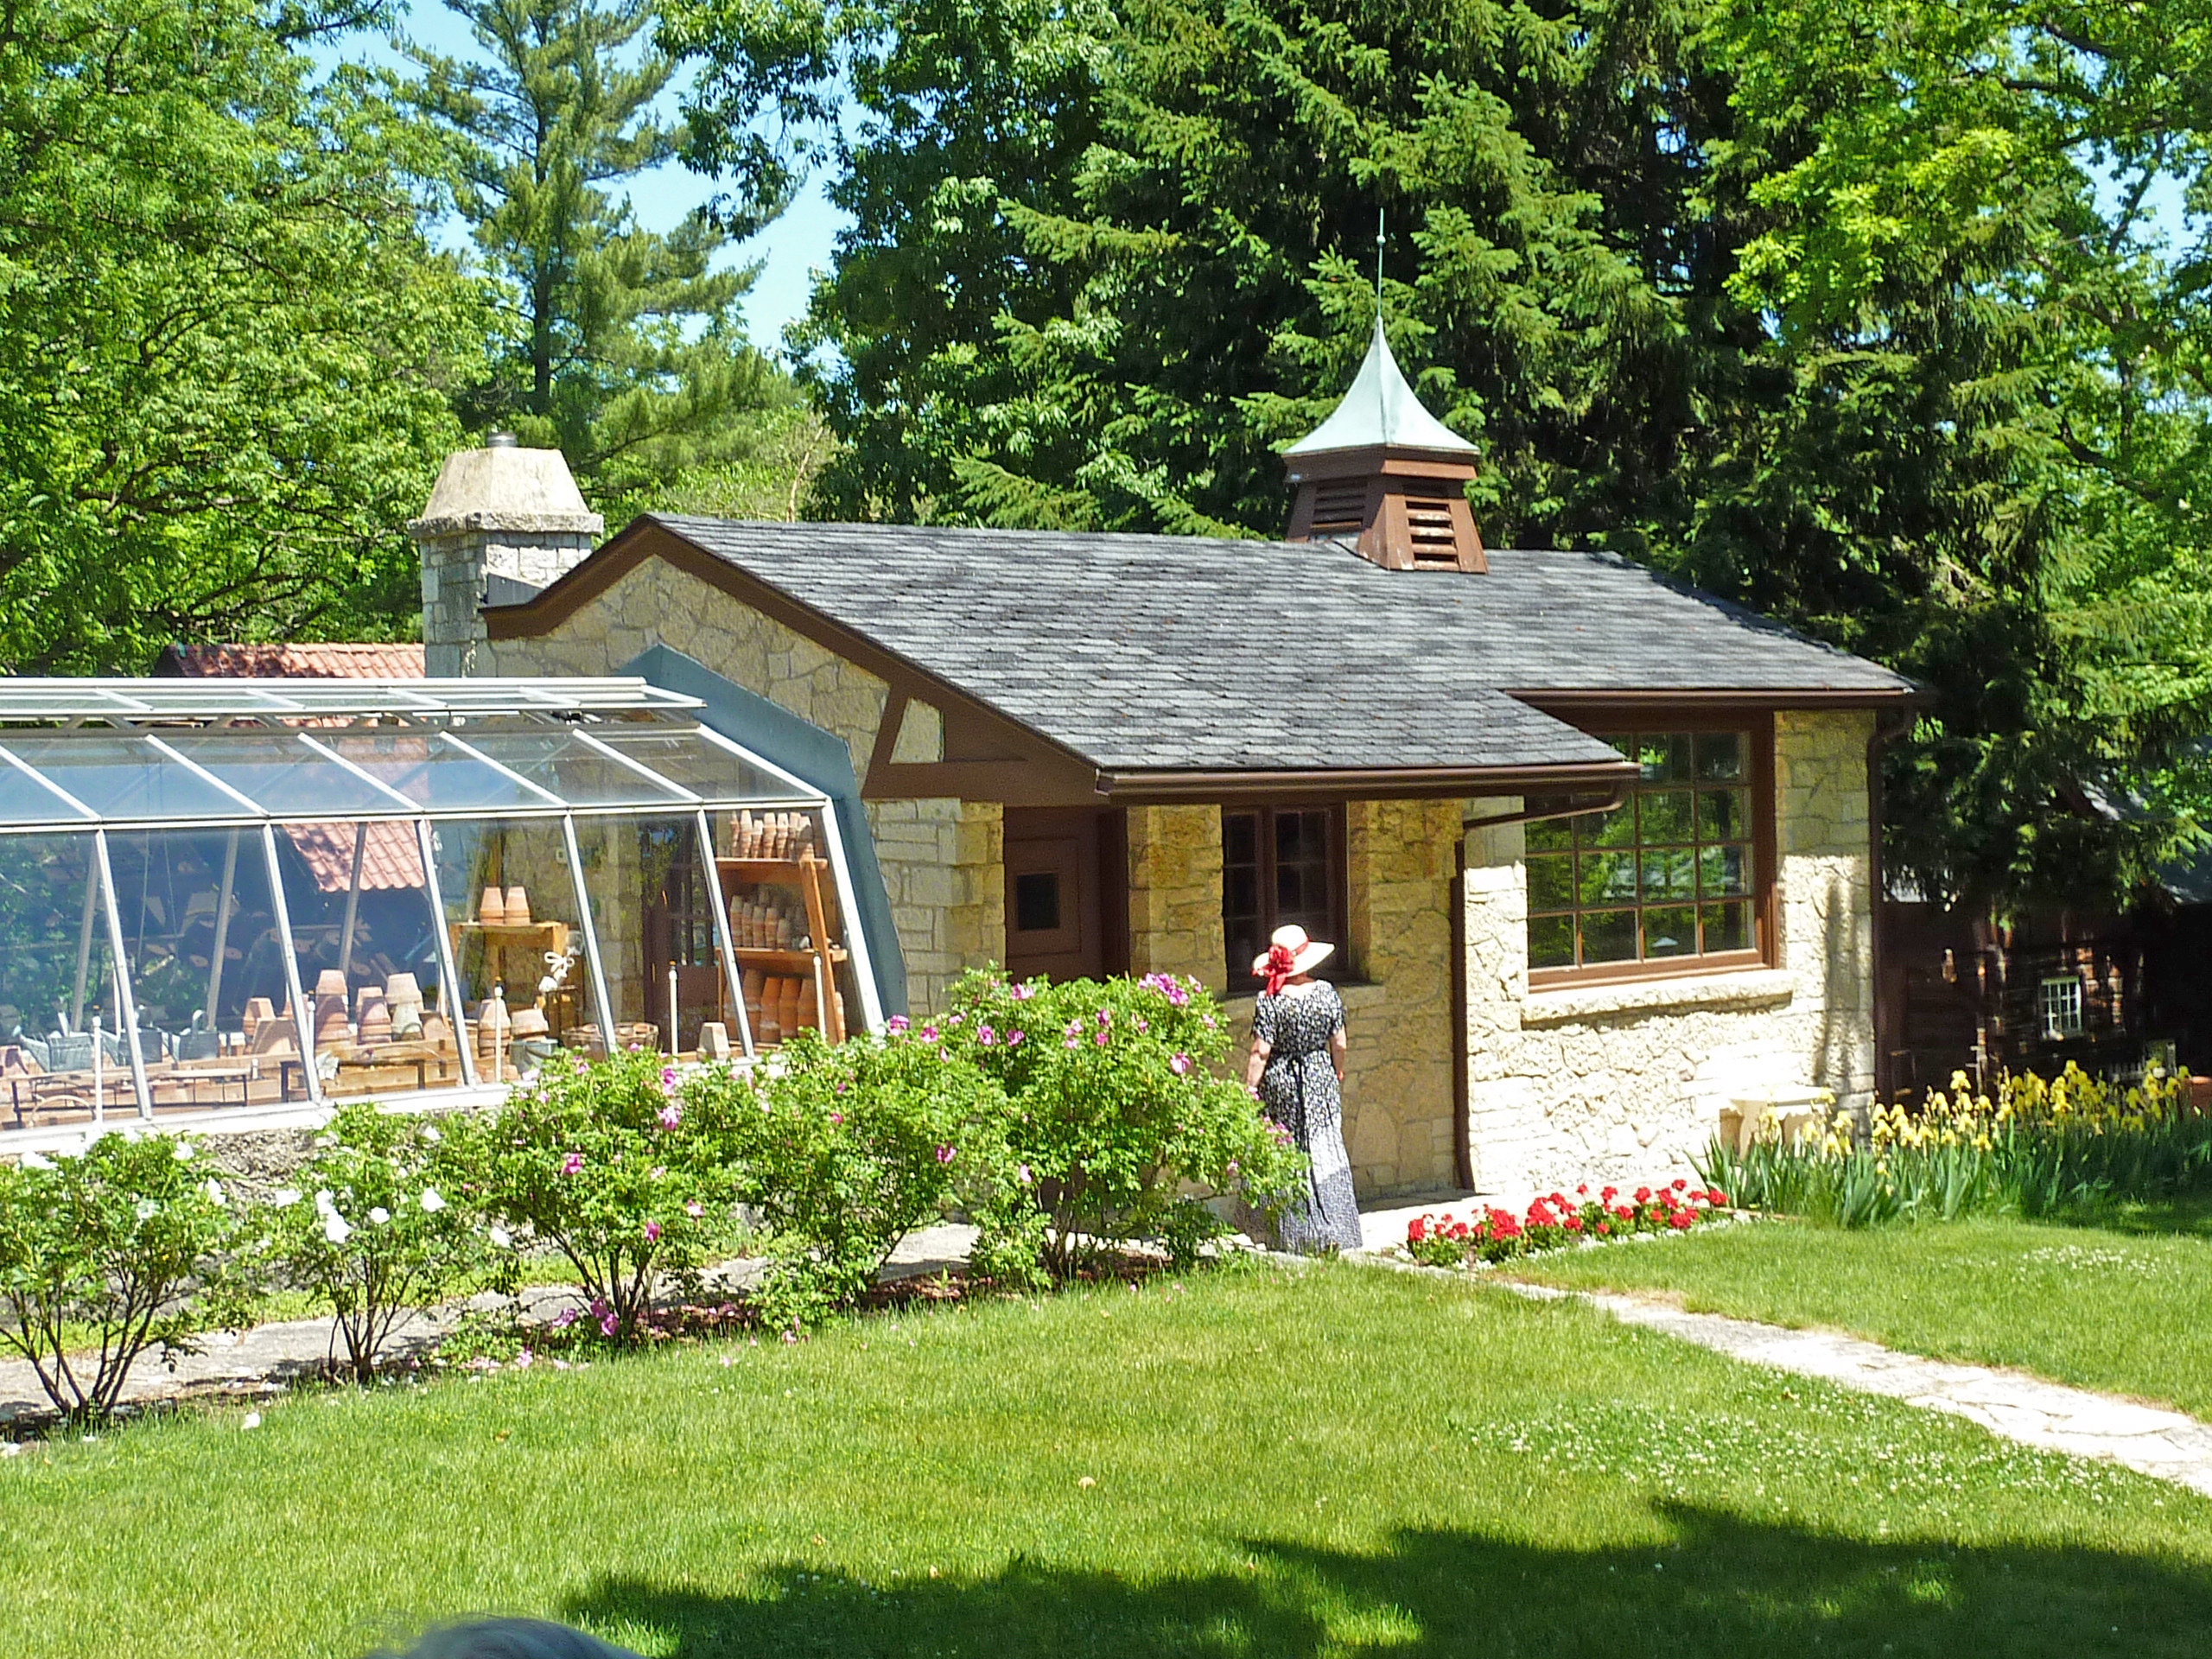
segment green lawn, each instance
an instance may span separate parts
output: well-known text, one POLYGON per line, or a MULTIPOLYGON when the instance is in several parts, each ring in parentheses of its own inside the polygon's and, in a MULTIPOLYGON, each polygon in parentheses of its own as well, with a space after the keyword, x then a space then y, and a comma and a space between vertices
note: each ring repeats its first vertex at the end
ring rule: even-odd
POLYGON ((570 1618, 650 1655, 1274 1659, 1309 1656, 1571 1656, 1647 1649, 1687 1654, 2196 1656, 2212 1617, 2212 1503, 2139 1476, 2011 1448, 1960 1422, 1726 1361, 1570 1305, 1532 1305, 1492 1288, 1342 1265, 1293 1275, 1266 1268, 852 1325, 804 1344, 734 1345, 416 1389, 297 1395, 246 1433, 235 1409, 54 1444, 0 1465, 0 1651, 11 1655, 355 1656, 382 1636, 477 1608, 570 1618))
POLYGON ((1559 1286, 1677 1294, 1687 1307, 1793 1325, 1834 1327, 1929 1357, 2019 1367, 2061 1381, 2169 1402, 2200 1416, 2212 1416, 2212 1242, 2203 1206, 2127 1210, 2094 1227, 1986 1219, 1850 1231, 1787 1221, 1714 1228, 1680 1239, 1565 1253, 1513 1265, 1516 1275, 1559 1286))

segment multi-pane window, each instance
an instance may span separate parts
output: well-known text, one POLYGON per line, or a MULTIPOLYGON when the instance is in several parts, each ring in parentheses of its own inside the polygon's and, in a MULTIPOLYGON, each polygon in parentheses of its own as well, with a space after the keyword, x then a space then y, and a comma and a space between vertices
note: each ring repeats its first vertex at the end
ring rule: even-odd
POLYGON ((1224 919, 1229 980, 1234 987, 1251 983, 1251 964, 1278 927, 1294 923, 1304 927, 1311 937, 1338 944, 1340 951, 1329 968, 1341 969, 1343 934, 1343 842, 1341 814, 1336 808, 1224 810, 1224 919))
POLYGON ((1751 737, 1746 731, 1639 734, 1607 739, 1640 766, 1640 777, 1615 811, 1529 823, 1526 833, 1531 969, 1557 969, 1750 953, 1758 949, 1754 914, 1756 885, 1751 737))
POLYGON ((2044 978, 2037 988, 2043 1037, 2052 1041, 2081 1036, 2085 1028, 2083 985, 2078 974, 2044 978))

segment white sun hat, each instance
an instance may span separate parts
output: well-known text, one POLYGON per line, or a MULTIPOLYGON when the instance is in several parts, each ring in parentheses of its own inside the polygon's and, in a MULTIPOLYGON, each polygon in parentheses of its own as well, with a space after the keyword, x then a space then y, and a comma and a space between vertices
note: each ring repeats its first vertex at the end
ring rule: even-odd
POLYGON ((1312 940, 1302 927, 1294 924, 1278 928, 1271 937, 1270 949, 1255 958, 1252 971, 1255 976, 1266 976, 1272 950, 1279 947, 1287 951, 1290 957, 1290 974, 1306 975, 1333 954, 1335 946, 1331 943, 1312 940))

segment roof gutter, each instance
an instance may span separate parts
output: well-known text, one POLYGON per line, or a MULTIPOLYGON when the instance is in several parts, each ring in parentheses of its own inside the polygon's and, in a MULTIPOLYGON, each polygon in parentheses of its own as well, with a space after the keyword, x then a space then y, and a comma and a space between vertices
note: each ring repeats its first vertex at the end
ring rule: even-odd
POLYGON ((1637 776, 1636 763, 1624 760, 1530 766, 1179 770, 1099 771, 1096 793, 1114 804, 1154 804, 1474 798, 1619 791, 1637 776))

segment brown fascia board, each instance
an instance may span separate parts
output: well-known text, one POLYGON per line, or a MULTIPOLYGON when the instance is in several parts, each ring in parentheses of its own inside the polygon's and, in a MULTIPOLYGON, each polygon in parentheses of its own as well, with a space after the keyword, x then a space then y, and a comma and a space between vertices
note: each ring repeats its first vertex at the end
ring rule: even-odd
POLYGON ((1249 802, 1320 804, 1357 800, 1463 798, 1614 788, 1637 778, 1639 768, 1624 759, 1618 762, 1568 763, 1528 766, 1273 769, 1187 771, 1150 769, 1099 772, 1099 794, 1111 804, 1138 805, 1249 802))
POLYGON ((1542 713, 1569 721, 1592 716, 1618 716, 1648 710, 1657 712, 1694 710, 1714 714, 1760 713, 1792 709, 1849 709, 1891 708, 1928 702, 1931 695, 1921 687, 1897 688, 1752 689, 1691 689, 1520 690, 1507 694, 1542 713))
POLYGON ((1376 475, 1465 480, 1478 476, 1476 459, 1465 452, 1423 449, 1408 447, 1374 445, 1354 448, 1328 450, 1285 457, 1287 481, 1293 485, 1332 478, 1376 475))

